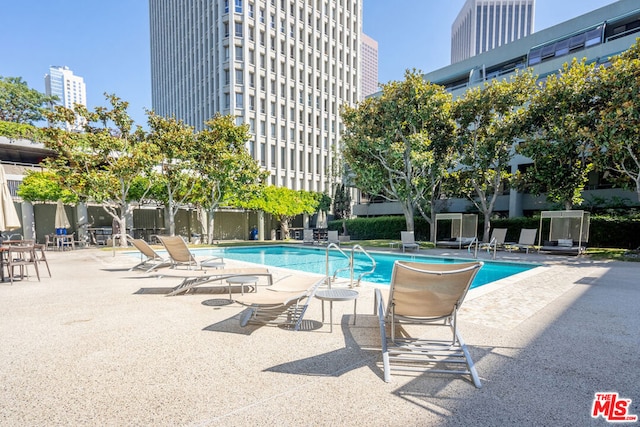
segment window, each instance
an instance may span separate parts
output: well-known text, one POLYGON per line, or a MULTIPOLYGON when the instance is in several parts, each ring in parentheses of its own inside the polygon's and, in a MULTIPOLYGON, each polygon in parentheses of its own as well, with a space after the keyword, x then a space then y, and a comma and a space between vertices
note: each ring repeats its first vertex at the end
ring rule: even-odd
POLYGON ((228 13, 229 11, 229 0, 224 0, 224 13, 228 13))
POLYGON ((271 156, 270 163, 272 168, 275 168, 276 166, 276 149, 275 145, 272 144, 270 147, 270 158, 271 156))
POLYGON ((237 99, 235 100, 236 104, 235 108, 240 109, 244 108, 243 101, 243 94, 241 93, 236 93, 235 98, 237 99))
POLYGON ((242 0, 235 0, 235 13, 242 13, 243 11, 243 4, 242 0))
POLYGON ((243 26, 241 22, 236 22, 235 25, 235 36, 238 37, 243 37, 243 26))
POLYGON ((241 70, 235 70, 235 84, 237 85, 241 85, 244 83, 243 76, 243 71, 241 70))
POLYGON ((259 12, 259 19, 260 23, 265 23, 265 13, 264 9, 261 8, 259 12))
POLYGON ((235 49, 235 60, 238 61, 242 61, 243 59, 243 50, 242 46, 236 46, 235 49))

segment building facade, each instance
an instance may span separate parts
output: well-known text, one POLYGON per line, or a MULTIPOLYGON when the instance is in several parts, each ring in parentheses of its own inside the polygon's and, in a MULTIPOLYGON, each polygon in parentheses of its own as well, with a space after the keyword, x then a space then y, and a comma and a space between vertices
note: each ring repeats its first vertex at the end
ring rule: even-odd
POLYGON ((467 0, 463 6, 452 26, 451 37, 451 62, 454 63, 474 56, 498 47, 531 34, 534 30, 535 0, 467 0))
MULTIPOLYGON (((59 99, 60 105, 70 109, 74 108, 75 104, 79 104, 85 106, 87 105, 86 96, 86 86, 82 77, 76 75, 66 66, 50 66, 49 73, 45 75, 45 93, 50 96, 55 94, 59 99)), ((83 121, 79 117, 74 124, 68 124, 68 130, 82 130, 83 121)))
POLYGON ((378 45, 377 41, 363 33, 362 36, 361 69, 361 99, 363 99, 367 96, 376 93, 378 89, 378 45))
POLYGON ((235 116, 237 124, 248 123, 252 137, 246 146, 250 153, 263 168, 271 172, 270 184, 298 190, 325 191, 331 194, 334 180, 338 180, 335 158, 340 151, 340 108, 344 103, 353 105, 360 99, 362 0, 150 0, 152 99, 153 111, 162 116, 174 116, 199 130, 216 113, 235 116))
MULTIPOLYGON (((423 75, 426 80, 443 86, 455 96, 461 96, 467 90, 495 79, 509 78, 519 70, 529 69, 541 79, 558 72, 565 63, 571 62, 573 58, 585 58, 590 63, 606 64, 610 58, 629 49, 640 35, 640 5, 637 0, 619 0, 614 3, 489 51, 423 75)), ((545 196, 520 192, 515 189, 506 189, 497 199, 494 212, 503 216, 517 217, 554 207, 545 200, 545 196)), ((637 199, 634 192, 612 187, 595 172, 590 175, 589 181, 583 191, 584 201, 597 200, 624 200, 628 206, 637 206, 637 199)), ((403 214, 400 205, 396 203, 377 203, 361 198, 352 210, 355 216, 397 215, 403 214)), ((448 207, 449 212, 465 212, 473 208, 467 199, 450 199, 448 207)), ((530 165, 532 160, 517 154, 510 163, 512 173, 530 165)))

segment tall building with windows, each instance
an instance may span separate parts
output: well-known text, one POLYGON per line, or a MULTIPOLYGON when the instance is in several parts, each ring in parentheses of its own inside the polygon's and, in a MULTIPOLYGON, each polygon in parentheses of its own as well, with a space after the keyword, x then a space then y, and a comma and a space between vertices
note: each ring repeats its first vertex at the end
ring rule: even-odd
POLYGON ((378 85, 378 45, 377 41, 363 33, 362 38, 361 67, 361 98, 363 99, 367 96, 377 92, 379 90, 378 85))
POLYGON ((535 0, 467 0, 458 15, 452 26, 451 45, 451 62, 455 63, 503 45, 531 34, 534 30, 535 0))
POLYGON ((152 107, 161 116, 173 116, 199 129, 216 113, 235 115, 237 123, 248 123, 252 137, 246 147, 262 167, 271 172, 271 184, 297 189, 332 192, 334 157, 340 150, 340 109, 343 104, 355 104, 360 98, 360 67, 362 15, 362 0, 150 0, 151 67, 152 79, 152 107))
MULTIPOLYGON (((45 93, 48 95, 54 95, 58 97, 61 105, 67 108, 73 109, 75 104, 86 105, 86 86, 82 77, 76 75, 66 66, 50 66, 49 73, 45 75, 45 93)), ((70 130, 81 130, 83 122, 78 118, 75 123, 67 125, 70 130)))

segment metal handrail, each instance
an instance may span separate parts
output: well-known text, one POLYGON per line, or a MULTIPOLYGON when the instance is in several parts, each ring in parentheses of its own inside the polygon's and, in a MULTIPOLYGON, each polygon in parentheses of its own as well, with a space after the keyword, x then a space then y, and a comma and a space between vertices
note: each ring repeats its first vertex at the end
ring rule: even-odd
POLYGON ((351 280, 350 287, 353 287, 353 279, 355 260, 354 262, 354 257, 356 249, 358 249, 367 257, 371 260, 372 264, 372 269, 369 271, 361 273, 358 277, 356 286, 360 286, 361 279, 365 276, 371 274, 375 271, 376 267, 376 262, 374 258, 363 248, 357 244, 352 247, 351 254, 351 280))
MULTIPOLYGON (((331 282, 335 280, 339 272, 345 270, 350 269, 352 278, 353 274, 353 259, 342 250, 337 244, 333 243, 328 243, 326 250, 326 275, 328 282, 327 284, 330 289, 331 287, 331 282), (335 270, 331 279, 329 273, 329 248, 335 248, 349 261, 349 265, 346 267, 339 268, 335 270)), ((351 281, 350 287, 352 287, 352 283, 351 281)))

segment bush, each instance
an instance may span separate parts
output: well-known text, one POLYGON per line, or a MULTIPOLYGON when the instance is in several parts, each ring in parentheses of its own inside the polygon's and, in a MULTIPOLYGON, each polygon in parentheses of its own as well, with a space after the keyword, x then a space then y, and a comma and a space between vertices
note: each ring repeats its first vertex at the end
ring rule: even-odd
MULTIPOLYGON (((588 247, 634 249, 640 247, 640 215, 624 217, 598 216, 591 216, 588 247)), ((350 219, 346 221, 348 234, 355 240, 365 240, 384 239, 399 240, 401 231, 406 230, 406 223, 403 216, 387 216, 385 217, 361 218, 350 219)), ((524 228, 532 228, 539 229, 540 223, 540 216, 503 219, 491 219, 492 228, 507 228, 506 242, 518 242, 520 230, 524 228)), ((416 240, 425 241, 430 241, 430 226, 422 217, 415 216, 415 230, 416 240)), ((329 221, 328 228, 331 230, 337 230, 342 234, 342 220, 329 221)), ((479 218, 478 231, 480 239, 483 226, 481 218, 479 218)))
MULTIPOLYGON (((382 217, 362 218, 358 218, 350 219, 346 221, 348 235, 355 240, 391 239, 396 240, 400 239, 400 232, 406 230, 406 222, 404 216, 380 216, 382 217)), ((415 217, 414 222, 415 234, 416 240, 429 241, 429 224, 421 217, 415 217)), ((342 234, 342 219, 328 222, 328 229, 333 230, 337 230, 342 234)))

